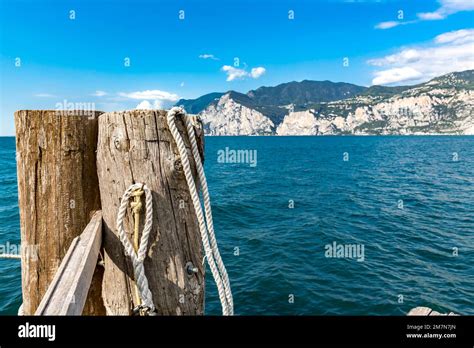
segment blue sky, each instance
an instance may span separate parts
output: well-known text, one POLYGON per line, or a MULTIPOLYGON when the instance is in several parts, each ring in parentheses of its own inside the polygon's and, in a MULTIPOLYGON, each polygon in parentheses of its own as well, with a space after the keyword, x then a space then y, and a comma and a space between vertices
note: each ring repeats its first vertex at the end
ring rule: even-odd
POLYGON ((96 109, 105 111, 147 107, 168 107, 179 98, 194 98, 210 92, 233 90, 244 92, 255 88, 303 79, 341 81, 364 85, 380 84, 393 85, 418 83, 447 72, 474 68, 474 0, 409 1, 277 0, 246 0, 208 1, 200 0, 150 1, 76 1, 12 1, 0 0, 0 135, 14 135, 13 112, 19 109, 56 109, 59 103, 93 103, 96 109))

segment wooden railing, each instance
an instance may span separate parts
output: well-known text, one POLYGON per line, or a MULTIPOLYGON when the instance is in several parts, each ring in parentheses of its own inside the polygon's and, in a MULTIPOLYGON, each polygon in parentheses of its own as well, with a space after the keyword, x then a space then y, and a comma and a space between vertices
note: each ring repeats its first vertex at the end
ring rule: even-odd
POLYGON ((34 315, 81 315, 84 307, 91 282, 97 263, 102 237, 102 211, 96 211, 81 235, 75 238, 72 242, 53 280, 49 286, 34 315))

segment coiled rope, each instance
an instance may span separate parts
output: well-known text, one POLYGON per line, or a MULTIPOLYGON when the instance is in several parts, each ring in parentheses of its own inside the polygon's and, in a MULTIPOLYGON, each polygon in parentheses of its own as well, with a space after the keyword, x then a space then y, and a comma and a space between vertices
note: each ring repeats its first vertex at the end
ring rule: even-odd
MULTIPOLYGON (((134 271, 135 282, 140 298, 137 299, 138 303, 138 311, 142 314, 153 314, 155 310, 151 291, 150 291, 147 278, 145 274, 143 263, 146 255, 149 237, 151 231, 153 219, 153 203, 151 191, 146 185, 139 183, 135 183, 128 188, 122 197, 117 217, 117 227, 120 239, 124 247, 126 254, 131 258, 134 271), (141 195, 140 190, 144 191, 145 195, 146 216, 144 228, 137 252, 130 242, 128 237, 124 229, 123 222, 127 209, 130 197, 136 197, 141 195)), ((141 208, 141 203, 136 199, 132 204, 132 209, 135 215, 135 238, 138 238, 138 220, 137 216, 141 208)))
POLYGON ((186 147, 180 134, 176 126, 175 117, 178 115, 186 116, 184 109, 180 107, 174 107, 167 112, 167 122, 172 135, 177 145, 184 171, 186 180, 189 188, 194 207, 198 220, 201 237, 206 257, 212 274, 216 283, 222 307, 223 315, 233 315, 234 311, 233 306, 233 299, 229 280, 227 272, 219 252, 214 231, 211 206, 207 183, 194 132, 194 127, 189 117, 184 117, 185 124, 198 174, 199 181, 202 192, 206 219, 204 219, 201 203, 193 177, 186 147))

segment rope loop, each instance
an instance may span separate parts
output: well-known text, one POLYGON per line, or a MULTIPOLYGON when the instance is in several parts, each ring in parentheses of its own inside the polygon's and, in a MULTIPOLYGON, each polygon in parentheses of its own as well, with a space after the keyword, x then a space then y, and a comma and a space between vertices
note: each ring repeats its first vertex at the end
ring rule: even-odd
MULTIPOLYGON (((140 296, 139 300, 144 301, 138 305, 141 308, 147 308, 147 312, 151 313, 155 311, 155 307, 153 301, 152 294, 149 288, 147 277, 146 277, 143 263, 146 256, 147 247, 153 221, 153 202, 151 190, 145 184, 135 183, 130 186, 125 192, 122 197, 117 217, 117 228, 120 240, 124 247, 125 252, 131 259, 134 271, 135 281, 140 296), (137 251, 131 243, 123 226, 125 214, 126 214, 130 198, 134 197, 135 201, 131 202, 132 212, 139 214, 142 207, 140 196, 145 192, 145 212, 146 210, 145 224, 137 251)), ((136 235, 138 237, 138 231, 136 227, 136 235)), ((137 222, 135 226, 139 225, 137 222)))

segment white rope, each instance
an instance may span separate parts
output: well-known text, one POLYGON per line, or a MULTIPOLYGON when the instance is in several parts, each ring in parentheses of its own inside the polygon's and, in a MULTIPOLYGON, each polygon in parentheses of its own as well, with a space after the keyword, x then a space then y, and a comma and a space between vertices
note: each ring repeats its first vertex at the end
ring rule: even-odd
POLYGON ((21 259, 21 255, 15 254, 0 254, 0 258, 9 259, 21 259))
POLYGON ((151 291, 150 291, 147 278, 145 274, 143 262, 146 256, 148 241, 152 226, 153 220, 153 203, 151 191, 147 186, 139 183, 137 183, 132 185, 127 189, 122 197, 117 217, 117 227, 120 239, 124 247, 126 254, 131 258, 134 270, 135 280, 139 291, 143 306, 153 312, 155 311, 152 295, 151 291), (138 252, 136 253, 124 229, 123 222, 127 209, 130 197, 131 197, 134 190, 144 189, 145 194, 146 204, 146 216, 144 229, 140 241, 138 252))
POLYGON ((172 135, 177 145, 184 171, 186 180, 189 188, 194 207, 198 220, 204 251, 217 286, 222 307, 223 315, 233 315, 233 299, 229 280, 226 269, 219 252, 214 231, 210 200, 206 178, 199 153, 192 123, 189 117, 185 117, 185 123, 188 136, 191 144, 192 152, 198 173, 200 187, 202 190, 206 220, 204 218, 201 203, 192 174, 186 147, 175 123, 175 115, 185 115, 185 110, 179 107, 174 107, 167 113, 167 122, 172 135))
POLYGON ((204 202, 205 213, 210 241, 211 247, 220 272, 223 279, 224 280, 226 297, 231 309, 233 315, 233 300, 230 283, 226 269, 221 257, 217 244, 214 230, 212 213, 209 193, 207 183, 207 181, 199 152, 194 131, 194 125, 189 117, 185 117, 186 126, 192 149, 193 154, 197 168, 200 183, 204 202))

